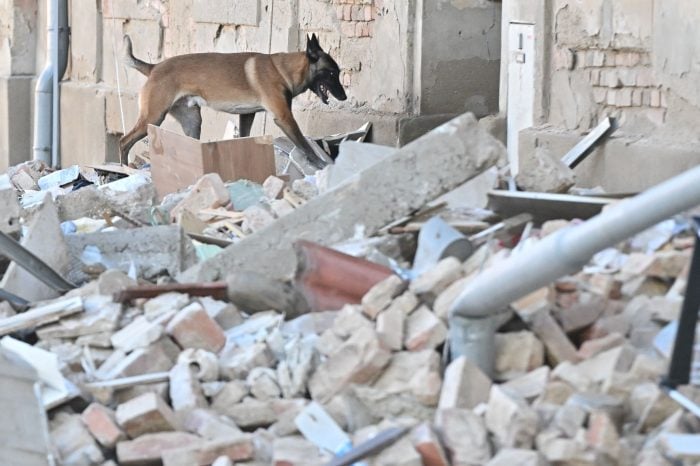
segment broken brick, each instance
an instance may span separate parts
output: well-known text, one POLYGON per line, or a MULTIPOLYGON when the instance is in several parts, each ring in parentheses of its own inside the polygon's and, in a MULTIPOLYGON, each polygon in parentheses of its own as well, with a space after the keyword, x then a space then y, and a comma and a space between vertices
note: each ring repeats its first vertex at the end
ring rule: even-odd
POLYGON ((492 382, 490 378, 482 372, 480 368, 463 356, 451 362, 446 368, 438 405, 439 409, 460 408, 472 409, 481 403, 487 402, 492 382))
POLYGON ((147 393, 119 405, 116 410, 116 421, 130 438, 135 438, 143 434, 157 432, 170 431, 177 430, 178 426, 174 413, 168 405, 159 397, 153 393, 147 393))
POLYGON ((193 303, 179 311, 176 315, 169 323, 167 327, 167 331, 182 348, 199 348, 216 353, 222 349, 226 342, 226 338, 221 328, 207 313, 199 303, 193 303))
POLYGON ((94 438, 103 446, 107 448, 113 448, 120 441, 126 438, 124 433, 117 424, 115 419, 115 415, 113 411, 97 403, 91 403, 83 412, 81 416, 82 420, 94 438))
POLYGON ((425 349, 432 349, 436 348, 444 342, 447 336, 447 328, 443 322, 429 309, 425 306, 421 306, 408 316, 406 323, 405 338, 404 345, 408 350, 415 351, 425 349))

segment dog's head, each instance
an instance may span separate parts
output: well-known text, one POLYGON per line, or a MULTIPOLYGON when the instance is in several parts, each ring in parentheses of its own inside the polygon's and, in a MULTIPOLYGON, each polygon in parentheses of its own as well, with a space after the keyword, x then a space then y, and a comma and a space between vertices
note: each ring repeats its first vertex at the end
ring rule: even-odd
POLYGON ((318 37, 314 34, 309 38, 307 35, 307 41, 306 54, 310 64, 309 68, 310 78, 310 89, 321 99, 324 104, 328 104, 328 91, 338 100, 343 101, 347 99, 344 89, 339 80, 340 70, 337 64, 330 55, 323 51, 318 41, 318 37))

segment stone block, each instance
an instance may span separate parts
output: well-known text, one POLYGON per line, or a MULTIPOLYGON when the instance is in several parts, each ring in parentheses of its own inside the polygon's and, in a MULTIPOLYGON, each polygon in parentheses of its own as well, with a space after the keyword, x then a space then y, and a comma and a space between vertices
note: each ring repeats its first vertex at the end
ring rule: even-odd
POLYGON ((390 393, 401 393, 408 392, 413 394, 418 401, 428 406, 437 406, 440 395, 442 380, 440 369, 440 358, 438 353, 429 349, 416 352, 400 352, 393 355, 389 364, 372 386, 390 393))
POLYGON ((130 438, 135 438, 143 434, 156 432, 171 431, 178 430, 178 424, 174 413, 168 405, 159 397, 152 393, 147 393, 119 405, 116 410, 116 421, 122 428, 130 438))
POLYGON ((95 83, 100 80, 102 69, 102 51, 100 47, 100 41, 95 39, 102 36, 102 12, 97 3, 89 0, 77 0, 71 11, 71 29, 72 33, 71 42, 71 81, 84 81, 95 83))
POLYGON ((321 466, 328 461, 320 452, 318 447, 313 444, 303 437, 299 436, 276 438, 273 443, 272 465, 277 466, 321 466))
POLYGON ((231 380, 240 379, 245 379, 252 370, 257 367, 272 367, 275 362, 275 358, 270 349, 266 343, 261 342, 241 348, 237 347, 228 349, 221 354, 219 360, 221 375, 231 380))
MULTIPOLYGON (((171 218, 176 219, 184 211, 189 211, 196 215, 203 209, 209 209, 222 207, 230 202, 230 195, 225 185, 220 176, 216 173, 207 173, 198 180, 193 187, 187 194, 170 212, 171 218)), ((211 216, 199 217, 207 221, 211 216)))
POLYGON ((183 348, 199 348, 216 353, 222 349, 226 342, 226 338, 221 328, 207 313, 201 305, 197 303, 193 303, 179 311, 169 323, 166 329, 167 333, 183 348))
POLYGON ((443 322, 429 309, 425 306, 421 306, 407 317, 406 324, 404 346, 411 351, 416 351, 424 349, 434 349, 441 345, 445 340, 447 336, 447 328, 443 322))
POLYGON ((537 147, 532 151, 520 151, 520 169, 516 178, 516 183, 522 190, 526 191, 556 193, 564 193, 575 184, 576 178, 574 172, 564 164, 552 153, 547 148, 543 147, 537 147))
POLYGON ((394 298, 400 294, 406 289, 407 285, 401 278, 395 275, 391 275, 374 286, 362 297, 362 309, 363 313, 374 320, 378 314, 389 306, 394 298))
POLYGON ((194 0, 192 9, 194 21, 204 23, 227 24, 251 26, 258 26, 261 14, 260 0, 246 0, 238 1, 232 4, 224 0, 215 0, 211 1, 201 0, 194 0))
POLYGON ((259 367, 253 369, 247 377, 246 382, 252 395, 257 399, 261 401, 265 401, 281 397, 281 390, 277 380, 276 372, 273 369, 264 367, 259 367))
POLYGON ((485 466, 545 466, 547 463, 544 457, 539 452, 526 449, 521 449, 507 448, 499 451, 485 466))
MULTIPOLYGON (((110 338, 113 348, 128 352, 140 348, 146 348, 151 344, 159 340, 164 335, 164 329, 162 323, 155 321, 149 321, 145 316, 137 316, 133 321, 116 332, 110 338)), ((174 313, 169 314, 174 316, 174 313)))
POLYGON ((49 429, 53 448, 64 464, 98 464, 104 461, 104 455, 82 421, 80 415, 64 413, 58 413, 49 424, 49 429))
POLYGON ((219 457, 224 456, 236 462, 249 460, 254 457, 255 450, 252 437, 248 435, 243 434, 231 438, 211 440, 190 446, 166 451, 162 454, 163 466, 206 466, 211 464, 219 457))
POLYGON ((362 328, 347 340, 340 348, 318 367, 309 382, 309 390, 313 399, 322 402, 326 402, 350 383, 364 383, 368 382, 381 373, 382 369, 389 363, 392 354, 383 344, 373 329, 369 328, 362 328))
POLYGON ((466 409, 448 409, 438 411, 435 424, 454 465, 473 465, 486 463, 492 458, 492 452, 487 430, 482 419, 471 411, 466 409))
POLYGON ((376 329, 377 333, 380 338, 388 348, 394 351, 399 351, 403 348, 404 332, 404 327, 406 316, 405 312, 397 306, 388 306, 390 307, 380 312, 376 318, 376 329))
POLYGON ((154 344, 146 348, 140 348, 133 351, 121 359, 112 367, 104 367, 100 366, 98 370, 102 376, 106 379, 121 377, 125 377, 157 372, 169 371, 174 364, 173 360, 167 353, 162 344, 154 344))
POLYGON ((118 441, 124 440, 126 436, 116 423, 114 412, 98 403, 91 403, 81 415, 82 420, 92 435, 103 447, 110 448, 114 448, 118 441))
POLYGON ((425 302, 432 305, 437 297, 454 282, 462 277, 462 265, 460 261, 453 257, 443 259, 411 282, 409 289, 418 296, 425 302))
POLYGON ((442 386, 438 408, 443 409, 457 408, 466 409, 472 409, 481 403, 487 402, 489 397, 492 381, 483 373, 479 367, 463 356, 449 363, 446 369, 444 379, 442 386))
POLYGON ((239 380, 234 380, 236 381, 227 382, 224 386, 213 398, 211 408, 219 412, 224 412, 227 406, 235 405, 248 395, 249 391, 245 383, 239 380))
POLYGON ((14 166, 32 158, 32 98, 34 87, 34 64, 30 76, 0 76, 0 172, 5 172, 9 167, 14 166))
POLYGON ((226 416, 218 414, 212 411, 204 409, 195 409, 188 412, 183 416, 182 421, 183 428, 187 431, 197 435, 202 438, 211 440, 221 438, 232 438, 242 433, 232 420, 226 416))
POLYGON ((543 365, 544 361, 544 346, 532 332, 524 331, 519 332, 497 333, 495 342, 496 346, 495 368, 497 380, 508 380, 522 375, 543 365))
POLYGON ((523 398, 529 400, 541 396, 545 391, 549 381, 550 369, 548 366, 542 366, 518 377, 514 378, 503 384, 503 387, 509 391, 514 393, 523 398))
POLYGON ((141 466, 147 464, 161 464, 161 457, 167 451, 201 443, 202 439, 192 434, 181 432, 161 432, 144 434, 133 440, 118 442, 116 449, 117 458, 120 465, 127 466, 141 466))
POLYGON ((510 305, 542 342, 545 346, 548 358, 556 364, 565 361, 578 361, 578 356, 574 346, 550 313, 552 305, 550 291, 547 287, 542 287, 510 305))
POLYGON ((508 393, 498 386, 492 386, 489 398, 485 421, 488 428, 494 435, 499 448, 532 448, 535 436, 539 430, 539 419, 537 413, 522 399, 508 393))
POLYGON ((104 117, 106 108, 106 98, 104 90, 98 85, 70 82, 62 82, 61 87, 61 160, 63 166, 78 165, 102 164, 108 161, 109 150, 108 146, 106 122, 104 117))

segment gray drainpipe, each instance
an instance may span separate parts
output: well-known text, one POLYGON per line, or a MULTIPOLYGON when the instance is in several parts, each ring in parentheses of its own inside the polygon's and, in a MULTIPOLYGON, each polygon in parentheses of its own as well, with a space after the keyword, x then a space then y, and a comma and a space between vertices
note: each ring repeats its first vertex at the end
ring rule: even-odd
POLYGON ((57 168, 60 164, 60 93, 59 83, 67 67, 68 49, 68 15, 67 0, 47 0, 47 41, 46 64, 38 79, 35 92, 33 159, 42 161, 57 168))
POLYGON ((450 351, 452 359, 464 355, 489 374, 493 374, 493 354, 496 316, 514 301, 562 276, 576 272, 589 262, 594 254, 654 225, 663 220, 694 207, 700 204, 700 167, 696 167, 675 177, 663 182, 632 198, 622 201, 586 222, 560 230, 527 249, 519 252, 503 262, 485 271, 467 284, 450 309, 450 351))

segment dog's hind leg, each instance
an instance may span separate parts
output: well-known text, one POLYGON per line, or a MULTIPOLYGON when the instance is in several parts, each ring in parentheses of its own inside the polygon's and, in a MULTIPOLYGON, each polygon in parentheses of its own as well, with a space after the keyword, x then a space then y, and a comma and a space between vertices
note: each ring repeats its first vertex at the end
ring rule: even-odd
POLYGON ((172 97, 167 93, 162 91, 162 88, 154 87, 149 87, 147 83, 144 87, 139 97, 140 109, 138 120, 132 129, 121 138, 119 142, 120 150, 120 160, 123 165, 127 165, 129 151, 135 143, 144 138, 147 134, 147 128, 149 124, 160 125, 164 119, 167 112, 172 101, 172 97))
POLYGON ((182 128, 184 133, 188 136, 195 139, 199 139, 201 134, 202 117, 201 116, 201 108, 197 105, 188 106, 185 99, 180 99, 171 107, 168 113, 174 117, 178 121, 182 128))
POLYGON ((251 113, 247 114, 239 114, 239 133, 240 137, 249 137, 250 133, 255 117, 256 113, 251 113))

